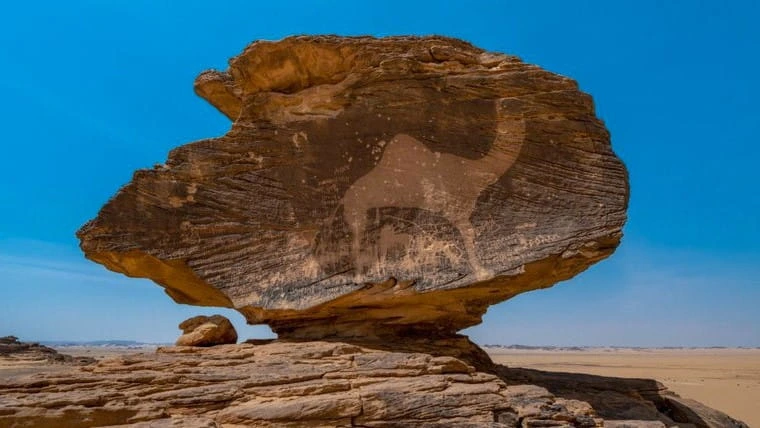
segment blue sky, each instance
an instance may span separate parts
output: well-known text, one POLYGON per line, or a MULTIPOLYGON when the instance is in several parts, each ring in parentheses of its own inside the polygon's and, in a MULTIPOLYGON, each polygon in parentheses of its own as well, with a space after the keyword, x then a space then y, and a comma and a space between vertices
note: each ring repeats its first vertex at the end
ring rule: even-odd
POLYGON ((490 309, 482 324, 467 331, 478 343, 578 345, 693 346, 703 345, 760 346, 760 198, 758 190, 760 63, 759 2, 631 1, 372 2, 370 7, 360 2, 238 2, 115 0, 17 3, 5 4, 0 19, 0 122, 2 126, 0 170, 0 335, 13 334, 27 340, 87 340, 108 338, 166 342, 176 339, 178 322, 194 314, 220 312, 230 316, 244 338, 267 335, 267 328, 245 326, 242 317, 233 311, 176 305, 149 281, 125 278, 83 259, 73 233, 138 169, 162 163, 173 146, 226 133, 231 123, 192 92, 192 81, 204 68, 226 68, 226 61, 255 39, 277 39, 294 34, 327 33, 349 35, 440 34, 462 38, 483 48, 512 54, 577 80, 595 99, 598 113, 610 129, 614 148, 629 167, 632 190, 626 236, 616 255, 577 277, 550 289, 524 294, 490 309))

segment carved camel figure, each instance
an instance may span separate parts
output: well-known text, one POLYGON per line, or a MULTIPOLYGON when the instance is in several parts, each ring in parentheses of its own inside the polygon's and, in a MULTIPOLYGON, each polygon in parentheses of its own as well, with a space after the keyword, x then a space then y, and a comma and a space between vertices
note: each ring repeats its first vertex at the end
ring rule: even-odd
POLYGON ((505 174, 516 161, 525 137, 525 125, 523 117, 500 117, 496 136, 489 151, 482 158, 474 160, 450 154, 431 151, 420 141, 406 134, 397 134, 387 145, 381 159, 373 169, 350 186, 341 201, 344 219, 349 226, 352 234, 351 254, 354 264, 360 266, 360 252, 362 239, 366 231, 368 209, 387 207, 421 208, 441 215, 457 228, 463 239, 469 264, 477 280, 487 279, 491 274, 481 264, 475 250, 475 233, 470 219, 480 193, 505 174))

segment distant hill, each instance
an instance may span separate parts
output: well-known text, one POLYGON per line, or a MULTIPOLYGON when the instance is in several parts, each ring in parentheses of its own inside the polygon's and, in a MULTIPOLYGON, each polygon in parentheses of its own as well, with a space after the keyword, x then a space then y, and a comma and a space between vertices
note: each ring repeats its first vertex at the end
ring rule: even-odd
POLYGON ((564 351, 582 351, 588 348, 584 347, 573 346, 569 347, 553 346, 533 346, 516 344, 510 345, 488 344, 482 346, 485 348, 496 348, 500 349, 523 350, 541 350, 564 351))

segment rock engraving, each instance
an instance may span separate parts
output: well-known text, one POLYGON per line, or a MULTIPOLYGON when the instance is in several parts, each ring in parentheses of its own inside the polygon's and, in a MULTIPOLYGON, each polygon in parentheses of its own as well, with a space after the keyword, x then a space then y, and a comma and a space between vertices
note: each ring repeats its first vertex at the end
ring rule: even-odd
POLYGON ((494 275, 481 265, 475 250, 475 232, 470 220, 478 198, 486 187, 495 183, 516 161, 524 139, 524 120, 517 119, 500 121, 496 137, 490 150, 480 159, 474 160, 446 153, 436 152, 429 149, 420 141, 406 134, 397 134, 387 145, 381 159, 375 168, 355 182, 347 191, 341 202, 345 221, 349 224, 353 238, 352 245, 352 258, 358 266, 366 265, 361 259, 362 237, 366 228, 368 210, 373 208, 392 207, 420 208, 441 214, 457 228, 463 239, 469 264, 477 280, 484 280, 494 275))

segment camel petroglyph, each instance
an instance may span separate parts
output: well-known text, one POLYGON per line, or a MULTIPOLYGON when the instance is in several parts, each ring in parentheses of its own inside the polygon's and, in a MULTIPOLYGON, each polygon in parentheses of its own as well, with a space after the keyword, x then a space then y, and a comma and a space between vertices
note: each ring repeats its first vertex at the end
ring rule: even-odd
POLYGON ((351 185, 341 200, 344 219, 349 226, 352 234, 351 255, 356 266, 361 266, 361 244, 367 228, 368 210, 387 207, 418 208, 428 210, 442 216, 458 229, 463 240, 470 268, 477 279, 485 279, 491 275, 481 264, 475 249, 475 231, 470 220, 480 193, 494 183, 508 171, 517 158, 525 138, 525 126, 523 117, 501 117, 495 138, 489 150, 482 158, 474 160, 451 154, 432 151, 416 138, 403 133, 395 135, 387 144, 380 160, 374 168, 351 185))

